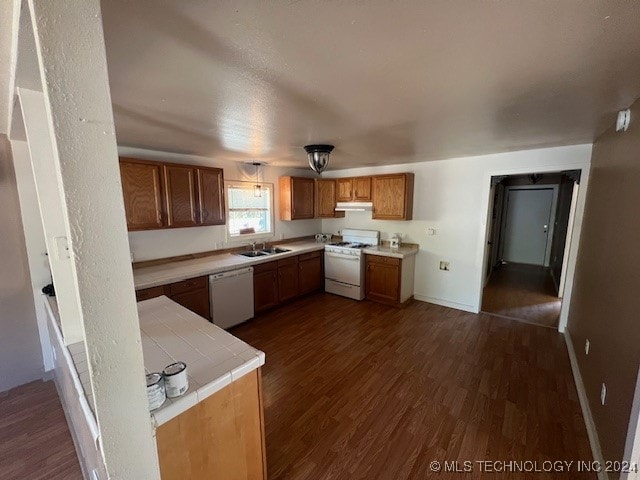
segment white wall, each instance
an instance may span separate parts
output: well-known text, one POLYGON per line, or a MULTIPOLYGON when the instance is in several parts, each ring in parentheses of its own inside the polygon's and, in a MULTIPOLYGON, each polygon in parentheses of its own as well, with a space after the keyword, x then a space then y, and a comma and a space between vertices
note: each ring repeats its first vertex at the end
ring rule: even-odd
MULTIPOLYGON (((420 244, 420 251, 416 260, 415 295, 417 299, 474 312, 479 310, 482 276, 486 241, 485 236, 491 175, 552 171, 576 168, 588 169, 591 153, 591 145, 573 146, 541 149, 410 164, 363 168, 328 172, 322 175, 327 178, 399 172, 415 172, 414 216, 412 221, 394 221, 372 220, 370 212, 347 212, 343 219, 322 219, 322 232, 337 234, 341 228, 371 228, 381 230, 381 239, 388 239, 394 233, 402 233, 404 241, 420 244), (439 270, 439 260, 451 261, 451 270, 447 272, 439 270), (427 236, 427 228, 434 228, 438 233, 434 236, 427 236)), ((585 182, 588 175, 582 175, 585 182)))
POLYGON ((44 371, 53 370, 52 348, 49 339, 46 316, 41 289, 52 281, 47 255, 47 251, 32 168, 27 142, 11 140, 15 171, 24 231, 26 248, 36 315, 44 365, 44 371))
MULTIPOLYGON (((129 237, 130 248, 135 262, 208 251, 240 245, 226 240, 226 226, 210 226, 208 227, 198 227, 130 232, 129 237)), ((223 168, 225 180, 246 181, 255 181, 255 166, 226 160, 119 146, 119 156, 223 168)), ((260 167, 260 182, 274 183, 275 235, 271 240, 276 240, 311 235, 321 232, 321 220, 301 220, 285 222, 278 219, 278 177, 285 175, 305 176, 310 177, 314 175, 310 169, 297 169, 267 166, 260 167)))
POLYGON ((8 139, 4 135, 0 135, 0 393, 7 390, 42 377, 43 364, 30 277, 17 188, 12 161, 12 155, 8 139))

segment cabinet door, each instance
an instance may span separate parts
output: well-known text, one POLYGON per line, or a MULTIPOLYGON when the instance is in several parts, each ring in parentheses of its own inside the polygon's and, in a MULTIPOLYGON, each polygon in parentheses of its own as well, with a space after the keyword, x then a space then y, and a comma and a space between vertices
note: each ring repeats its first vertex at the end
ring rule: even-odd
POLYGON ((335 180, 319 179, 316 182, 317 203, 316 216, 322 218, 333 218, 337 216, 344 216, 344 212, 335 212, 336 202, 336 184, 335 180))
POLYGON ((166 185, 166 199, 168 218, 168 226, 173 227, 188 227, 197 225, 197 213, 195 168, 188 166, 164 165, 164 173, 166 185))
POLYGON ((162 166, 158 164, 120 159, 120 170, 127 224, 128 230, 162 229, 165 225, 163 193, 163 173, 162 166))
POLYGON ((174 295, 170 297, 174 301, 195 313, 209 320, 211 319, 210 314, 210 308, 209 293, 208 289, 200 289, 174 295))
POLYGON ((371 177, 355 177, 353 180, 353 200, 358 201, 371 201, 371 177))
POLYGON ((259 272, 254 271, 254 275, 253 279, 254 283, 254 311, 257 313, 278 305, 278 282, 277 267, 272 270, 259 272))
POLYGON ((305 178, 292 177, 292 219, 309 219, 314 218, 314 197, 315 183, 313 179, 305 178))
POLYGON ((278 297, 280 302, 283 302, 299 295, 299 286, 298 263, 297 257, 292 257, 290 258, 278 261, 278 297))
POLYGON ((352 201, 353 197, 352 193, 353 191, 353 179, 349 178, 341 178, 336 180, 336 191, 337 189, 336 197, 336 201, 341 202, 347 202, 352 201))
POLYGON ((199 225, 225 225, 224 183, 223 176, 223 170, 215 168, 196 168, 197 184, 197 190, 198 212, 197 219, 199 225))
POLYGON ((136 301, 138 302, 149 299, 158 297, 164 295, 168 295, 168 292, 165 286, 156 286, 158 287, 153 287, 136 291, 136 301))
POLYGON ((399 259, 384 258, 384 261, 377 261, 369 255, 367 257, 366 282, 366 298, 385 303, 395 304, 399 302, 400 296, 401 268, 399 259))
POLYGON ((393 175, 385 175, 372 177, 372 193, 373 211, 372 218, 377 219, 400 220, 410 220, 412 217, 413 193, 413 174, 397 174, 393 175))
POLYGON ((299 272, 299 293, 304 294, 323 289, 322 288, 324 279, 323 276, 322 257, 319 255, 312 258, 300 261, 298 270, 299 272))

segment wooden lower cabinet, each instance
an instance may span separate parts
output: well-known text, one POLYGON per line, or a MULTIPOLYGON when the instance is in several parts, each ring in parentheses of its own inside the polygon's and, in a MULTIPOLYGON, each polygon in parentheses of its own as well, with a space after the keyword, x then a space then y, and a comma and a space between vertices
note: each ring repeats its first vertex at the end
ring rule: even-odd
POLYGON ((299 294, 305 294, 322 289, 324 281, 323 263, 322 252, 318 251, 305 254, 299 256, 298 268, 299 286, 299 294))
POLYGON ((255 266, 253 279, 254 285, 254 312, 258 313, 275 306, 279 303, 278 296, 278 287, 277 262, 270 262, 261 264, 255 266))
POLYGON ((167 296, 179 304, 199 315, 211 321, 210 302, 208 276, 203 276, 174 283, 168 285, 153 287, 136 291, 136 299, 138 302, 163 295, 167 296))
POLYGON ((396 258, 366 255, 366 298, 384 303, 398 303, 400 298, 401 272, 401 260, 396 258))
POLYGON ((322 290, 324 285, 324 272, 323 251, 316 251, 300 255, 272 261, 254 266, 254 312, 258 313, 269 309, 304 294, 322 290))
POLYGON ((156 431, 156 440, 162 480, 195 480, 208 479, 231 480, 257 480, 266 479, 266 459, 261 379, 260 370, 254 370, 194 406, 168 422, 158 427, 156 431))
POLYGON ((298 257, 290 257, 279 261, 278 262, 278 297, 280 303, 296 297, 299 295, 298 257))

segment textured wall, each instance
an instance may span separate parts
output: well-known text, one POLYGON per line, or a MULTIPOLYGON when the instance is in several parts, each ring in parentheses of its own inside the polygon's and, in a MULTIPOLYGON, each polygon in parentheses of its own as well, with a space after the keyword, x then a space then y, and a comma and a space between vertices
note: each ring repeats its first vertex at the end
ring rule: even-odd
POLYGON ((40 378, 43 370, 42 356, 30 279, 15 176, 13 166, 10 145, 6 136, 0 134, 0 356, 0 392, 40 378))
POLYGON ((626 133, 617 133, 610 129, 594 143, 591 176, 584 217, 581 241, 568 326, 577 356, 579 365, 605 459, 621 460, 623 452, 640 359, 640 324, 638 320, 638 293, 640 285, 640 223, 638 216, 640 197, 640 101, 636 101, 632 108, 632 124, 626 133), (603 381, 607 386, 607 399, 605 407, 600 404, 600 392, 603 381), (584 344, 587 337, 591 344, 589 356, 585 355, 584 344))

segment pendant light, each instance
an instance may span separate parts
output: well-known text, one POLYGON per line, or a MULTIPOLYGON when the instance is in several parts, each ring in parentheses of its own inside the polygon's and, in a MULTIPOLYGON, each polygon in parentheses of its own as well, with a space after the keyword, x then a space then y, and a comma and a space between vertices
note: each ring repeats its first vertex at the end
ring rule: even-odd
POLYGON ((254 185, 253 189, 254 197, 261 197, 262 195, 262 189, 261 185, 259 181, 259 168, 262 164, 259 162, 252 162, 255 167, 256 182, 254 185))
POLYGON ((332 145, 316 144, 314 145, 308 145, 304 147, 307 153, 310 167, 316 172, 320 174, 328 167, 330 153, 335 147, 332 145))

